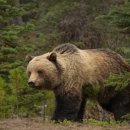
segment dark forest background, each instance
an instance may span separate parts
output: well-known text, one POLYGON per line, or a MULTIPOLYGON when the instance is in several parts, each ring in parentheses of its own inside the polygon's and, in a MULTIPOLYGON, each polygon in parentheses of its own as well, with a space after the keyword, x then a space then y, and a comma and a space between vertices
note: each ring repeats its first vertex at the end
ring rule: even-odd
MULTIPOLYGON (((73 0, 0 0, 0 118, 13 117, 19 116, 22 117, 27 117, 42 116, 46 110, 46 116, 48 117, 52 114, 54 107, 54 97, 52 92, 44 91, 34 90, 28 87, 27 82, 27 78, 25 73, 27 64, 25 60, 26 55, 30 54, 33 55, 37 55, 42 54, 49 51, 57 45, 64 43, 71 43, 76 45, 80 48, 109 48, 119 53, 124 57, 125 57, 127 62, 130 62, 130 0, 73 0)), ((114 80, 114 86, 120 85, 124 87, 130 80, 130 75, 128 74, 123 77, 119 77, 112 79, 109 83, 113 83, 114 80)), ((94 111, 90 118, 94 114, 96 118, 97 117, 95 113, 99 106, 89 100, 89 109, 94 111)), ((90 90, 89 92, 93 94, 97 90, 90 90)))

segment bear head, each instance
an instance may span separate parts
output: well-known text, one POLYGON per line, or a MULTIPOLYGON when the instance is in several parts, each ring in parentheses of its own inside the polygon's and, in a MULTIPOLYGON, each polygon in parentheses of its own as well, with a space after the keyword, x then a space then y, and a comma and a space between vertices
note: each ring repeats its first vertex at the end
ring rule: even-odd
POLYGON ((34 87, 32 88, 43 89, 51 89, 51 90, 56 88, 56 87, 60 85, 61 80, 60 79, 60 68, 57 61, 57 54, 54 52, 50 52, 52 53, 47 53, 43 55, 32 57, 34 56, 27 56, 26 59, 28 61, 27 70, 26 70, 28 77, 28 82, 29 86, 34 87))

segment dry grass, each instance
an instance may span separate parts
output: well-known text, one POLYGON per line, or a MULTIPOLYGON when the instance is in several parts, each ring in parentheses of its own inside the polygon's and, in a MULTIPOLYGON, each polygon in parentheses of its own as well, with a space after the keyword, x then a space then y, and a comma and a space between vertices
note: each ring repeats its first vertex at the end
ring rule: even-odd
POLYGON ((130 130, 130 126, 129 125, 125 126, 121 126, 105 127, 95 126, 83 124, 77 123, 73 123, 65 125, 61 124, 49 123, 46 122, 46 123, 41 122, 41 120, 27 119, 21 119, 17 118, 19 119, 12 119, 0 120, 0 130, 130 130))

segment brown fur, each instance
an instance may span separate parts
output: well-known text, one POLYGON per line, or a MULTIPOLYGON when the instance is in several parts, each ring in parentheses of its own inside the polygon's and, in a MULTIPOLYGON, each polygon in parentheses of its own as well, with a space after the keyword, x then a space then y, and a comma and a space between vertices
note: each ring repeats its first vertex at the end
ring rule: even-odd
POLYGON ((104 80, 112 73, 121 74, 119 73, 124 73, 130 71, 130 67, 120 55, 108 49, 98 49, 82 50, 71 44, 64 44, 57 47, 51 52, 45 54, 34 58, 30 61, 28 66, 27 68, 27 72, 29 76, 29 82, 33 82, 35 87, 53 90, 56 96, 56 100, 57 104, 55 113, 53 119, 57 120, 61 120, 66 118, 72 120, 78 120, 78 118, 82 119, 84 113, 83 111, 85 106, 85 102, 86 96, 85 98, 82 92, 83 85, 84 86, 86 86, 91 84, 93 86, 100 85, 102 89, 104 85, 104 80))
POLYGON ((121 73, 125 72, 130 71, 130 68, 122 57, 118 54, 108 49, 98 49, 82 50, 78 49, 75 53, 72 54, 68 53, 60 54, 60 52, 57 52, 58 58, 58 63, 60 63, 64 70, 63 73, 62 78, 63 84, 59 91, 61 92, 62 91, 64 92, 73 89, 73 93, 76 91, 80 91, 82 86, 85 84, 99 85, 103 85, 104 80, 111 74, 109 73, 121 73))

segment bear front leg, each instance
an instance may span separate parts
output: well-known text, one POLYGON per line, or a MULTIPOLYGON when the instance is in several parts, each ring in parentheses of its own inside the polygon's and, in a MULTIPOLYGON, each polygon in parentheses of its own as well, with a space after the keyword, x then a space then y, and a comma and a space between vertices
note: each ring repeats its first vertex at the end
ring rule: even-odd
POLYGON ((87 98, 88 98, 87 95, 83 94, 82 95, 82 102, 81 100, 80 108, 78 114, 78 121, 82 122, 83 121, 83 117, 85 113, 85 109, 87 98))
POLYGON ((74 95, 67 93, 68 94, 60 95, 55 95, 56 99, 56 107, 53 118, 52 119, 52 120, 61 121, 65 120, 65 119, 73 121, 78 121, 79 116, 78 118, 78 116, 81 104, 82 100, 81 102, 82 98, 81 100, 81 95, 74 95))

